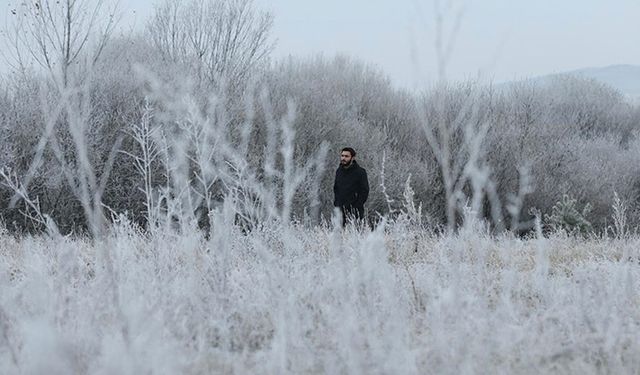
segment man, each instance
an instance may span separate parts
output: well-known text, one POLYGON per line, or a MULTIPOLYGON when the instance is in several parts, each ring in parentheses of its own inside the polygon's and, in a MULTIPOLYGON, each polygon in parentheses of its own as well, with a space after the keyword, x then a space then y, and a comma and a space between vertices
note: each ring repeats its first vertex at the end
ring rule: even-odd
POLYGON ((364 204, 368 198, 369 188, 366 170, 358 165, 355 159, 356 153, 354 149, 350 147, 346 147, 341 150, 340 165, 336 172, 334 187, 334 206, 340 208, 342 213, 343 219, 342 224, 345 225, 347 220, 357 220, 364 219, 364 204))

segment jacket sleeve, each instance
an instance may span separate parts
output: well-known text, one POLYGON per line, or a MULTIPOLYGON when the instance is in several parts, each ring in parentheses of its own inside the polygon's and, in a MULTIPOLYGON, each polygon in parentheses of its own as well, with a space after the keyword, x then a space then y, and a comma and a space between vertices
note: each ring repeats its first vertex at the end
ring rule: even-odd
POLYGON ((334 207, 336 207, 338 206, 337 201, 338 190, 337 181, 337 171, 335 176, 333 189, 334 193, 334 199, 333 203, 334 207))
POLYGON ((362 174, 360 178, 360 181, 358 195, 358 202, 359 206, 363 206, 366 201, 367 201, 369 193, 369 187, 367 174, 365 169, 362 169, 362 174))

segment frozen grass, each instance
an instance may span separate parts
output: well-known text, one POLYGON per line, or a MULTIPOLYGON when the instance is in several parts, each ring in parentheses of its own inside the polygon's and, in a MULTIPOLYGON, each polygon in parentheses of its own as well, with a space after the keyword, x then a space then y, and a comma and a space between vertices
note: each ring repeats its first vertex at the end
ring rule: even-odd
MULTIPOLYGON (((521 115, 535 119, 523 128, 522 121, 493 111, 492 96, 478 85, 444 86, 414 103, 387 93, 373 78, 373 86, 358 67, 337 64, 328 86, 309 80, 320 67, 303 68, 314 73, 290 78, 287 69, 273 77, 286 77, 281 85, 304 77, 298 93, 309 91, 310 105, 300 107, 310 121, 296 121, 295 98, 271 100, 267 91, 247 88, 246 97, 224 97, 227 89, 214 92, 187 83, 195 77, 181 67, 179 72, 156 76, 154 63, 137 67, 138 86, 144 92, 145 106, 114 112, 138 114, 112 129, 125 130, 135 147, 123 149, 124 138, 113 136, 113 144, 97 129, 113 125, 102 106, 92 102, 98 83, 90 83, 102 72, 84 73, 72 69, 71 45, 52 51, 63 62, 60 72, 48 65, 48 81, 55 84, 38 95, 42 100, 25 101, 24 113, 31 113, 34 103, 41 103, 44 129, 25 174, 0 169, 3 183, 16 193, 12 203, 24 201, 27 216, 50 235, 18 238, 0 230, 0 374, 238 374, 640 373, 639 237, 630 236, 624 199, 614 198, 615 238, 579 239, 559 234, 523 240, 508 234, 491 236, 470 215, 457 235, 437 235, 413 224, 422 224, 422 206, 414 204, 414 194, 408 177, 401 209, 390 204, 398 198, 381 186, 390 213, 404 219, 381 225, 374 231, 312 226, 320 216, 329 147, 345 134, 367 140, 364 155, 383 152, 393 145, 384 134, 364 127, 386 104, 362 118, 338 109, 338 116, 331 95, 343 103, 361 103, 343 95, 389 95, 392 111, 408 111, 409 127, 390 127, 401 132, 396 144, 424 129, 426 142, 412 142, 421 155, 427 145, 438 165, 417 158, 409 164, 403 155, 398 164, 417 165, 431 176, 433 169, 442 175, 449 232, 453 233, 463 208, 459 205, 471 203, 471 212, 480 213, 490 201, 493 226, 500 232, 504 206, 517 231, 525 195, 530 193, 527 173, 520 173, 518 195, 507 206, 502 205, 499 192, 509 196, 506 185, 489 179, 494 174, 490 167, 512 168, 513 161, 539 160, 537 188, 558 173, 549 174, 546 160, 563 160, 567 143, 580 162, 558 172, 587 179, 572 183, 596 187, 587 176, 598 176, 597 181, 620 181, 610 186, 633 186, 624 179, 603 179, 593 165, 636 165, 637 163, 603 163, 580 152, 590 149, 573 126, 573 115, 584 113, 584 95, 574 95, 563 110, 572 125, 541 114, 558 110, 541 97, 525 92, 505 101, 506 114, 513 108, 534 108, 521 115), (52 218, 53 209, 40 209, 38 192, 47 191, 47 184, 34 188, 38 169, 61 170, 71 195, 82 207, 90 237, 61 237, 52 218), (149 232, 141 232, 121 217, 113 226, 104 211, 117 220, 119 207, 108 208, 106 189, 112 170, 145 186, 143 215, 149 232), (507 150, 501 158, 491 160, 487 148, 517 148, 516 143, 550 124, 573 137, 562 136, 563 153, 548 157, 548 137, 531 138, 546 151, 542 156, 507 150), (189 225, 209 215, 211 231, 206 236, 189 225), (293 218, 302 218, 306 226, 291 224, 293 218), (122 153, 132 165, 115 159, 122 153), (491 128, 501 137, 487 138, 491 128), (48 156, 57 164, 43 164, 48 156), (246 105, 245 116, 237 114, 246 105)), ((26 24, 43 26, 31 34, 37 46, 47 47, 41 36, 74 30, 80 41, 97 27, 92 22, 72 28, 72 8, 67 7, 67 17, 26 24)), ((610 128, 610 103, 621 103, 599 92, 606 109, 587 113, 610 128)), ((438 39, 439 79, 443 82, 451 46, 438 39)), ((241 41, 265 39, 269 20, 260 22, 253 38, 241 41)), ((619 154, 619 142, 607 141, 600 146, 607 153, 619 154)), ((544 190, 540 197, 550 197, 555 190, 544 190)), ((442 19, 437 20, 438 35, 443 29, 442 19)))
POLYGON ((561 235, 525 240, 507 236, 494 238, 477 228, 466 228, 454 236, 438 236, 414 229, 404 222, 391 223, 372 232, 342 231, 326 227, 304 228, 295 226, 242 233, 223 212, 213 217, 213 231, 208 241, 197 233, 143 235, 123 221, 98 243, 80 239, 37 237, 17 239, 5 233, 0 236, 0 367, 3 373, 97 374, 318 373, 440 373, 640 373, 640 269, 638 265, 640 238, 582 240, 561 235))

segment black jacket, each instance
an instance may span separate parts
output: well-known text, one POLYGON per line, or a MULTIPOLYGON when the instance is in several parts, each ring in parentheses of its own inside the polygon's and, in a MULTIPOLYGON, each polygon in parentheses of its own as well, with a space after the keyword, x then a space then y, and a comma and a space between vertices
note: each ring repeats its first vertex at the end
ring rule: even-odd
POLYGON ((334 187, 334 207, 350 207, 362 209, 368 197, 369 189, 367 174, 365 169, 360 167, 355 160, 349 168, 338 167, 335 178, 334 187))

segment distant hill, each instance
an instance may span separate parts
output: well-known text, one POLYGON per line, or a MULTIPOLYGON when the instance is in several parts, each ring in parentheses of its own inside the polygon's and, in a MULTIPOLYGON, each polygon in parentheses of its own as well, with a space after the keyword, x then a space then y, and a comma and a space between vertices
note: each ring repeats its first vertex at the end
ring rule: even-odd
POLYGON ((581 75, 590 78, 594 79, 607 84, 619 90, 625 95, 636 98, 640 98, 640 66, 632 65, 613 65, 611 66, 596 68, 587 68, 569 72, 571 74, 581 75))
POLYGON ((541 76, 530 79, 530 81, 544 84, 554 77, 560 75, 568 74, 582 76, 593 79, 611 86, 616 89, 629 98, 635 101, 640 101, 640 66, 634 65, 613 65, 604 67, 594 67, 586 68, 555 74, 541 76))

